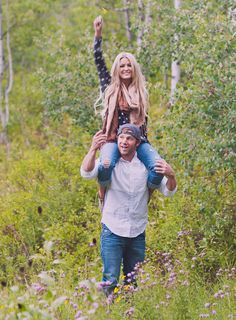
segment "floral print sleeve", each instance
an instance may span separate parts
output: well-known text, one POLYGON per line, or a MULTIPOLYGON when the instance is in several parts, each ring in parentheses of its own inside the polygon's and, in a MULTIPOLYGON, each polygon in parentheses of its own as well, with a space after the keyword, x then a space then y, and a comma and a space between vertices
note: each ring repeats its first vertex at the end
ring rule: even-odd
POLYGON ((111 77, 109 72, 106 66, 104 58, 102 52, 102 38, 95 38, 94 41, 94 56, 95 62, 97 69, 99 77, 101 90, 103 94, 108 85, 109 85, 111 81, 111 77))

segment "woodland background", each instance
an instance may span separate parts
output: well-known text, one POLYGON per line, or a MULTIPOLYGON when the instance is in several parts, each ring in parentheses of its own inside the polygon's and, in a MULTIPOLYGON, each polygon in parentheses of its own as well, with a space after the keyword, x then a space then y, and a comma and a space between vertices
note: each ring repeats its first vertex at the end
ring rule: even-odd
POLYGON ((236 119, 235 70, 236 2, 232 0, 176 0, 102 1, 66 0, 2 0, 0 4, 0 112, 1 128, 0 141, 0 319, 197 319, 202 318, 221 319, 235 319, 235 224, 236 220, 235 183, 235 131, 236 119), (156 192, 149 206, 149 224, 147 230, 147 259, 138 271, 138 288, 122 285, 116 290, 114 304, 99 291, 101 276, 101 262, 99 252, 100 213, 97 205, 96 182, 82 180, 79 173, 80 164, 90 144, 92 136, 101 125, 100 117, 94 114, 94 104, 99 96, 99 83, 93 60, 93 19, 102 14, 104 22, 103 50, 109 69, 117 54, 123 50, 132 52, 140 63, 148 83, 150 98, 149 136, 151 142, 165 159, 173 165, 177 175, 178 191, 174 198, 166 199, 156 192))

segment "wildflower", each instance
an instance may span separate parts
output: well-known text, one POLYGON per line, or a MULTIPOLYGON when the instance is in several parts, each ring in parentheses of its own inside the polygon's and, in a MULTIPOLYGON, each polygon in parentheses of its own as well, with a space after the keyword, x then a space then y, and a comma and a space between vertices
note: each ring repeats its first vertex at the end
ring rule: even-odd
POLYGON ((94 314, 96 311, 95 307, 94 309, 90 309, 88 312, 88 314, 94 314))
POLYGON ((199 258, 200 256, 201 258, 205 256, 206 254, 207 253, 203 252, 199 254, 199 258))
POLYGON ((92 305, 96 310, 99 306, 100 305, 96 302, 95 301, 92 305))
POLYGON ((202 318, 208 318, 209 316, 209 314, 200 314, 199 317, 202 318))
POLYGON ((212 313, 214 315, 217 313, 216 310, 212 310, 211 314, 212 313))
POLYGON ((109 305, 111 305, 114 299, 114 298, 113 294, 111 294, 107 297, 106 302, 106 304, 109 305))
POLYGON ((119 288, 115 287, 113 292, 116 293, 119 291, 119 288))
POLYGON ((91 242, 89 243, 89 247, 94 247, 95 245, 95 243, 91 242))
POLYGON ((130 285, 125 285, 124 288, 125 291, 129 291, 130 287, 130 285))
POLYGON ((45 291, 46 288, 39 283, 34 283, 31 285, 31 289, 32 287, 37 293, 41 293, 41 292, 45 291))
POLYGON ((183 281, 182 285, 187 286, 189 285, 189 283, 186 279, 185 281, 183 281))
POLYGON ((89 281, 87 280, 83 280, 85 281, 81 281, 79 284, 79 288, 82 289, 89 290, 89 281))
POLYGON ((82 314, 82 311, 78 310, 75 316, 75 318, 76 320, 79 319, 82 314))
POLYGON ((98 282, 96 285, 97 290, 100 291, 102 290, 103 286, 103 282, 98 282))
POLYGON ((214 294, 215 299, 216 298, 219 298, 223 299, 225 297, 225 293, 221 290, 218 291, 218 292, 214 294))
POLYGON ((125 316, 132 316, 132 315, 134 312, 134 307, 130 307, 125 313, 125 316))
POLYGON ((138 291, 136 290, 139 288, 136 288, 132 285, 129 286, 129 291, 132 292, 138 291))
POLYGON ((209 308, 211 305, 211 303, 205 303, 205 308, 209 308))
POLYGON ((171 299, 171 295, 167 294, 166 295, 166 299, 171 299))

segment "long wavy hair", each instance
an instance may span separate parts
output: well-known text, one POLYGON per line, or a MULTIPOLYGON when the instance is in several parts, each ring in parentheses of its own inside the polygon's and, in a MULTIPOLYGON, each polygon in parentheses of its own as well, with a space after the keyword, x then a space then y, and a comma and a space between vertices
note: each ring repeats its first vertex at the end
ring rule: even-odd
MULTIPOLYGON (((104 116, 109 106, 104 101, 109 101, 109 97, 111 97, 115 92, 117 88, 121 86, 122 81, 119 76, 120 62, 122 58, 126 58, 130 61, 132 70, 132 80, 130 86, 134 86, 138 95, 139 95, 140 103, 141 107, 144 109, 144 113, 147 115, 149 105, 148 100, 148 92, 146 88, 146 83, 139 64, 131 53, 121 52, 115 59, 111 69, 111 83, 107 87, 102 97, 102 108, 101 112, 102 116, 104 116)), ((95 111, 97 106, 99 106, 98 101, 101 101, 101 94, 95 105, 95 111)), ((101 102, 100 105, 101 107, 101 102)))

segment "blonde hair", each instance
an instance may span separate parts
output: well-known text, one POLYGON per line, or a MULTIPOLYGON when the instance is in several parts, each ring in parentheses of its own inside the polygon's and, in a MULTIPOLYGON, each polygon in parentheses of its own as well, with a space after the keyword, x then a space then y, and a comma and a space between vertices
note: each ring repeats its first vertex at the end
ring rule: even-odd
MULTIPOLYGON (((145 79, 141 71, 140 65, 139 65, 134 56, 130 53, 124 52, 120 52, 115 59, 111 69, 111 83, 107 87, 102 98, 103 102, 103 107, 101 113, 103 117, 107 109, 108 109, 108 105, 106 105, 105 101, 108 101, 110 96, 114 94, 117 88, 121 86, 122 81, 119 76, 120 62, 122 58, 126 58, 130 61, 132 70, 132 81, 130 86, 134 86, 140 98, 141 109, 142 107, 146 116, 149 107, 148 100, 148 92, 147 92, 145 79)), ((99 98, 95 103, 95 108, 100 105, 101 106, 101 94, 99 98), (100 100, 100 104, 99 103, 100 100)))

